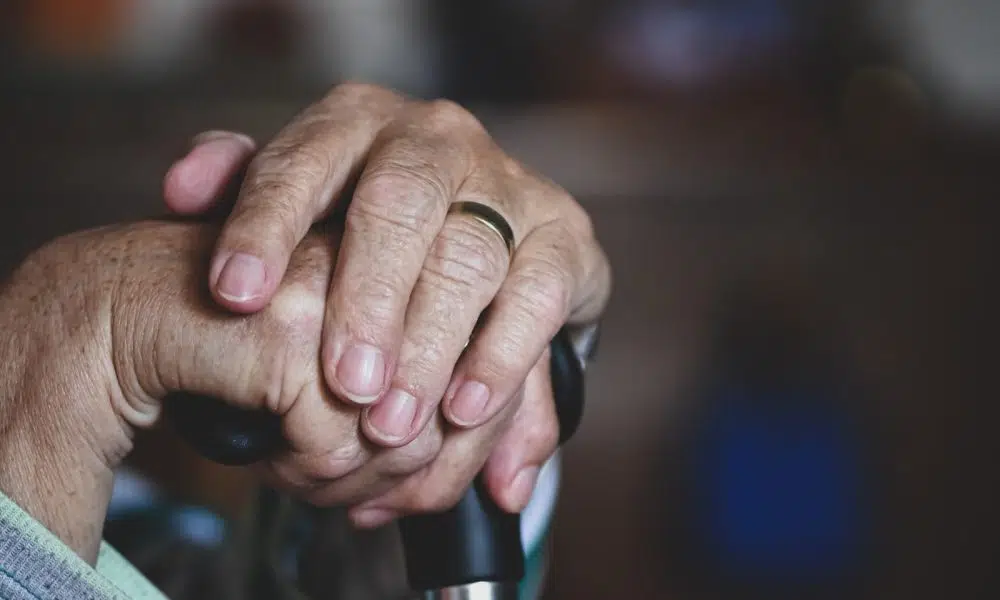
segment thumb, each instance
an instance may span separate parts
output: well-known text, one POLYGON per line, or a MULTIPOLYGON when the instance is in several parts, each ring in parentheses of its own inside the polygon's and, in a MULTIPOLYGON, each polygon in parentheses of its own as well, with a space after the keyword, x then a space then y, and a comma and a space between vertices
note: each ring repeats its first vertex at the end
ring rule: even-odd
POLYGON ((127 401, 138 420, 128 419, 133 426, 141 427, 155 421, 159 413, 159 400, 171 391, 184 391, 214 397, 245 408, 263 408, 285 415, 300 393, 315 381, 321 381, 318 357, 326 291, 334 253, 324 236, 312 236, 294 255, 289 277, 269 307, 253 315, 234 316, 215 304, 205 286, 207 264, 218 228, 206 225, 171 223, 154 223, 131 228, 131 251, 123 277, 114 327, 119 337, 114 346, 128 349, 130 364, 127 373, 137 384, 136 389, 126 391, 127 401))
POLYGON ((164 178, 163 187, 164 200, 169 210, 180 215, 203 215, 227 200, 227 186, 244 169, 257 149, 253 139, 243 134, 225 131, 206 131, 192 139, 192 148, 188 154, 173 164, 164 178))

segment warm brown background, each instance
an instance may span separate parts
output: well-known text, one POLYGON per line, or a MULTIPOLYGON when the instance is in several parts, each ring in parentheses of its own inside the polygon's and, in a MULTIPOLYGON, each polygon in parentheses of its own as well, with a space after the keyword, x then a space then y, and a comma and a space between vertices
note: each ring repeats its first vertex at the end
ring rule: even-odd
MULTIPOLYGON (((616 271, 616 291, 607 315, 600 357, 589 375, 587 420, 566 454, 566 475, 555 540, 556 554, 550 597, 563 599, 676 597, 657 551, 651 517, 671 511, 671 498, 654 498, 651 472, 684 427, 679 406, 704 359, 712 305, 729 283, 752 275, 789 294, 787 301, 814 319, 845 349, 864 380, 886 453, 890 511, 883 519, 891 540, 876 598, 985 598, 994 580, 995 510, 997 388, 993 375, 995 216, 1000 147, 989 137, 959 136, 937 124, 909 100, 877 91, 818 104, 794 85, 757 83, 710 101, 668 94, 607 100, 623 78, 553 50, 553 78, 575 100, 526 106, 514 103, 473 106, 505 148, 574 192, 591 213, 616 271)), ((206 128, 236 128, 266 138, 322 89, 288 86, 279 78, 273 85, 249 85, 227 94, 193 87, 122 86, 64 81, 5 85, 0 94, 0 182, 0 266, 5 270, 42 241, 70 230, 160 213, 159 179, 192 134, 206 128)), ((141 441, 137 462, 192 497, 233 511, 249 494, 245 476, 201 463, 161 432, 141 441)))
MULTIPOLYGON (((669 508, 669 500, 653 505, 648 477, 658 454, 682 425, 670 419, 676 398, 697 370, 708 328, 707 309, 726 282, 757 272, 818 297, 833 310, 831 328, 848 345, 872 387, 875 409, 887 422, 894 481, 893 530, 897 536, 891 571, 886 573, 882 598, 930 597, 930 592, 974 598, 989 578, 995 498, 988 483, 994 476, 991 429, 996 412, 985 336, 993 305, 989 295, 993 245, 989 208, 996 185, 987 167, 994 158, 970 153, 933 154, 885 166, 843 160, 828 139, 796 140, 794 134, 762 135, 768 117, 759 113, 700 136, 682 113, 670 118, 582 109, 548 115, 514 111, 497 120, 496 135, 514 152, 529 155, 539 119, 549 127, 553 148, 563 136, 581 140, 579 173, 565 157, 537 154, 533 163, 580 187, 616 270, 616 291, 608 313, 600 360, 592 367, 587 421, 567 453, 566 480, 558 525, 553 598, 640 597, 662 572, 649 546, 648 515, 669 508), (622 164, 637 169, 634 194, 585 193, 622 173, 594 174, 586 153, 604 150, 617 143, 622 164), (627 123, 642 123, 645 139, 629 139, 627 123), (639 160, 628 160, 631 143, 639 160)), ((159 213, 158 178, 188 133, 221 123, 263 133, 277 127, 297 106, 296 101, 266 106, 150 100, 68 103, 57 95, 1 104, 14 151, 2 164, 8 191, 0 210, 0 236, 5 266, 33 245, 63 231, 159 213)), ((230 507, 245 491, 242 476, 193 463, 193 458, 148 441, 142 451, 155 470, 176 476, 194 469, 196 497, 230 507)))

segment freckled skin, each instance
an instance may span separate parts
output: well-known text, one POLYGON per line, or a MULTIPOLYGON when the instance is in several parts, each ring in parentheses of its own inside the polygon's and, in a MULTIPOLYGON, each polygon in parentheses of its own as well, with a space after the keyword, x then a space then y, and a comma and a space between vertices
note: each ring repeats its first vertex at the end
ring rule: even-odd
POLYGON ((278 290, 265 308, 252 314, 234 314, 217 305, 209 291, 207 273, 219 228, 202 224, 153 221, 94 229, 57 239, 32 254, 0 290, 0 360, 0 456, 0 488, 89 562, 95 561, 115 468, 131 449, 135 432, 156 423, 162 397, 174 390, 213 396, 243 407, 266 408, 281 415, 290 451, 254 468, 266 482, 318 505, 348 505, 362 524, 365 509, 374 508, 397 515, 440 510, 452 505, 487 460, 496 467, 487 474, 487 484, 496 496, 507 488, 515 467, 538 459, 556 445, 545 354, 532 368, 524 385, 489 420, 472 429, 449 427, 443 415, 437 412, 412 440, 389 448, 373 444, 364 433, 363 408, 333 396, 324 377, 321 347, 325 320, 337 311, 328 298, 341 232, 313 231, 295 249, 278 290), (498 441, 503 451, 490 456, 498 441))
POLYGON ((510 483, 525 466, 540 465, 556 446, 546 347, 562 323, 586 323, 600 315, 610 292, 610 269, 585 211, 567 192, 505 155, 474 116, 451 101, 416 101, 376 86, 346 82, 304 111, 253 157, 253 140, 232 138, 225 166, 196 149, 165 177, 164 196, 177 214, 206 216, 218 198, 184 198, 185 174, 207 165, 212 173, 198 185, 220 191, 245 166, 240 194, 222 228, 175 221, 118 225, 62 237, 33 254, 0 292, 0 358, 8 368, 0 373, 0 451, 17 459, 0 464, 2 489, 87 558, 94 559, 114 467, 130 449, 134 431, 156 423, 163 395, 175 389, 210 395, 240 406, 266 408, 281 415, 291 452, 255 468, 267 482, 317 504, 349 505, 355 524, 378 525, 363 515, 368 509, 393 516, 449 508, 481 468, 493 497, 508 510, 523 509, 530 487, 513 494, 510 483), (517 251, 510 255, 505 241, 448 208, 457 200, 490 204, 510 222, 517 251), (418 406, 405 436, 385 435, 375 417, 389 390, 406 392, 418 406), (462 383, 479 383, 489 400, 476 416, 461 417, 454 401, 462 383), (353 199, 345 211, 343 231, 314 230, 334 210, 333 199, 348 195, 353 199), (236 254, 244 255, 232 265, 258 265, 239 277, 222 277, 236 254), (382 359, 343 360, 347 355, 382 359))
POLYGON ((206 266, 216 231, 210 226, 177 223, 151 222, 97 229, 60 238, 37 251, 7 280, 0 295, 0 330, 5 332, 0 350, 5 369, 0 372, 0 447, 7 458, 0 470, 1 488, 88 560, 95 559, 114 466, 130 451, 134 429, 152 425, 159 413, 159 401, 167 392, 178 389, 215 395, 246 406, 273 406, 293 420, 324 422, 326 431, 303 427, 291 431, 292 447, 341 453, 357 446, 357 410, 333 401, 321 384, 318 356, 325 295, 336 247, 329 236, 315 235, 294 255, 287 282, 275 297, 274 307, 252 316, 236 318, 215 306, 204 286, 206 266))
POLYGON ((438 509, 457 499, 519 410, 519 399, 489 424, 475 430, 446 432, 445 420, 438 415, 412 442, 396 448, 379 448, 364 437, 361 422, 362 409, 334 397, 323 381, 320 350, 326 295, 337 251, 336 234, 319 231, 307 237, 293 255, 285 280, 268 308, 252 315, 234 315, 215 305, 206 288, 205 270, 217 231, 213 226, 173 222, 146 222, 85 231, 55 240, 32 254, 0 289, 0 360, 5 366, 0 376, 0 489, 91 563, 95 561, 112 484, 112 471, 131 449, 137 431, 154 424, 160 413, 160 401, 168 392, 180 390, 214 396, 241 406, 270 409, 282 415, 290 452, 253 468, 265 481, 318 505, 360 506, 379 497, 399 515, 438 509), (450 459, 434 462, 448 447, 450 459))
MULTIPOLYGON (((217 304, 236 314, 251 314, 273 305, 295 248, 314 224, 336 213, 344 222, 336 268, 329 282, 320 353, 326 382, 339 401, 365 407, 360 424, 367 441, 296 464, 278 463, 268 475, 298 484, 315 503, 346 501, 345 489, 362 489, 352 470, 365 463, 376 447, 405 449, 411 463, 394 463, 389 474, 410 473, 391 491, 349 511, 355 524, 379 525, 363 512, 399 515, 418 509, 446 509, 480 468, 495 500, 507 510, 523 510, 534 483, 530 476, 552 454, 557 424, 551 414, 545 350, 561 325, 589 325, 602 313, 611 290, 611 270, 586 212, 567 191, 505 154, 473 114, 448 100, 422 101, 364 83, 344 82, 293 118, 274 138, 260 148, 246 135, 215 130, 196 137, 192 151, 173 165, 163 180, 166 207, 182 215, 228 214, 213 253, 207 279, 217 304), (454 210, 470 202, 488 206, 507 221, 513 240, 500 228, 454 210), (321 483, 334 473, 348 473, 335 489, 321 483), (239 183, 236 197, 224 191, 239 183), (444 436, 442 415, 450 424, 444 436), (525 421, 525 413, 542 421, 525 421), (440 448, 432 465, 426 461, 440 448)), ((277 312, 289 333, 312 329, 311 309, 280 302, 277 312)), ((317 427, 315 422, 287 420, 287 427, 317 427)), ((267 405, 281 411, 272 394, 267 405)))

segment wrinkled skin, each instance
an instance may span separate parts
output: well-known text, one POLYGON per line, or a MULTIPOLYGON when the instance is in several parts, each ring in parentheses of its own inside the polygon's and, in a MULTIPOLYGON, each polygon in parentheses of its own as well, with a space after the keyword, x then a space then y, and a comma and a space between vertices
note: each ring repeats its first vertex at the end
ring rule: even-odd
MULTIPOLYGON (((519 446, 521 439, 499 439, 500 428, 486 425, 516 410, 517 404, 546 387, 529 383, 547 370, 546 349, 555 332, 565 324, 586 324, 599 318, 611 290, 611 271, 585 211, 568 192, 503 153, 474 115, 450 101, 419 101, 377 86, 353 83, 338 86, 297 116, 258 152, 254 140, 234 132, 210 131, 198 136, 190 153, 177 162, 164 177, 165 204, 177 214, 202 215, 221 211, 229 213, 214 250, 207 280, 215 302, 236 314, 253 313, 268 305, 284 276, 289 256, 311 225, 346 207, 342 245, 329 286, 320 352, 325 380, 338 399, 362 407, 361 428, 370 443, 385 447, 406 447, 443 418, 456 428, 478 431, 468 442, 472 456, 486 457, 485 474, 500 505, 518 511, 528 502, 542 459, 519 446), (512 227, 517 248, 511 257, 499 236, 471 218, 447 213, 459 201, 484 202, 502 215, 512 227), (233 206, 224 192, 231 182, 241 186, 233 206), (489 307, 481 328, 473 334, 478 318, 489 307)), ((351 513, 372 525, 387 519, 410 492, 393 490, 351 513)))
MULTIPOLYGON (((88 231, 56 240, 32 255, 5 284, 0 299, 0 324, 7 333, 0 351, 6 368, 0 381, 3 466, 0 470, 0 484, 5 493, 85 557, 94 561, 112 484, 112 471, 128 453, 136 430, 152 425, 160 415, 160 400, 170 391, 181 390, 214 396, 244 407, 263 407, 282 415, 291 452, 256 467, 273 482, 314 503, 356 505, 393 488, 399 500, 390 510, 400 513, 442 509, 455 502, 489 453, 471 441, 473 430, 443 430, 443 419, 434 420, 410 445, 384 449, 367 442, 359 429, 360 407, 336 401, 324 383, 319 356, 320 333, 336 245, 331 234, 307 236, 293 254, 281 286, 266 308, 250 316, 233 316, 215 306, 204 287, 205 267, 218 229, 204 225, 150 222, 88 231)), ((511 403, 506 413, 486 426, 519 438, 517 445, 542 457, 550 453, 557 436, 551 402, 511 403)), ((525 384, 544 399, 548 377, 542 374, 525 384)))
POLYGON ((586 213, 568 193, 503 153, 471 113, 448 101, 421 102, 372 85, 344 84, 301 113, 258 153, 254 140, 229 132, 209 132, 196 138, 193 150, 170 169, 163 184, 167 206, 177 214, 205 218, 222 208, 229 214, 222 226, 158 222, 123 225, 71 235, 52 242, 29 257, 0 292, 0 361, 0 450, 7 459, 0 467, 0 488, 87 559, 95 558, 115 467, 130 450, 135 431, 157 422, 162 398, 172 390, 212 395, 242 407, 264 407, 281 415, 291 451, 255 468, 268 482, 317 505, 346 505, 356 526, 376 526, 406 514, 444 509, 455 503, 479 471, 500 507, 520 511, 530 499, 539 468, 555 449, 558 434, 548 374, 548 344, 560 326, 597 320, 610 295, 611 271, 586 213), (510 255, 499 236, 473 219, 448 213, 459 200, 486 203, 510 222, 517 249, 510 255), (317 231, 338 202, 352 191, 343 231, 317 231), (222 190, 245 169, 239 199, 228 207, 222 190))

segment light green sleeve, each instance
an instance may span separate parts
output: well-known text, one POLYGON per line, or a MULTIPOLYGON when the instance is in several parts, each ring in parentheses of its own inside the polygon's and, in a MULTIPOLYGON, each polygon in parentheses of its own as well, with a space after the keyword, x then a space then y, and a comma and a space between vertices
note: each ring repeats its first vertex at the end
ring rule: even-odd
POLYGON ((0 600, 166 600, 165 596, 111 546, 102 542, 96 568, 91 567, 50 532, 0 492, 0 600))

